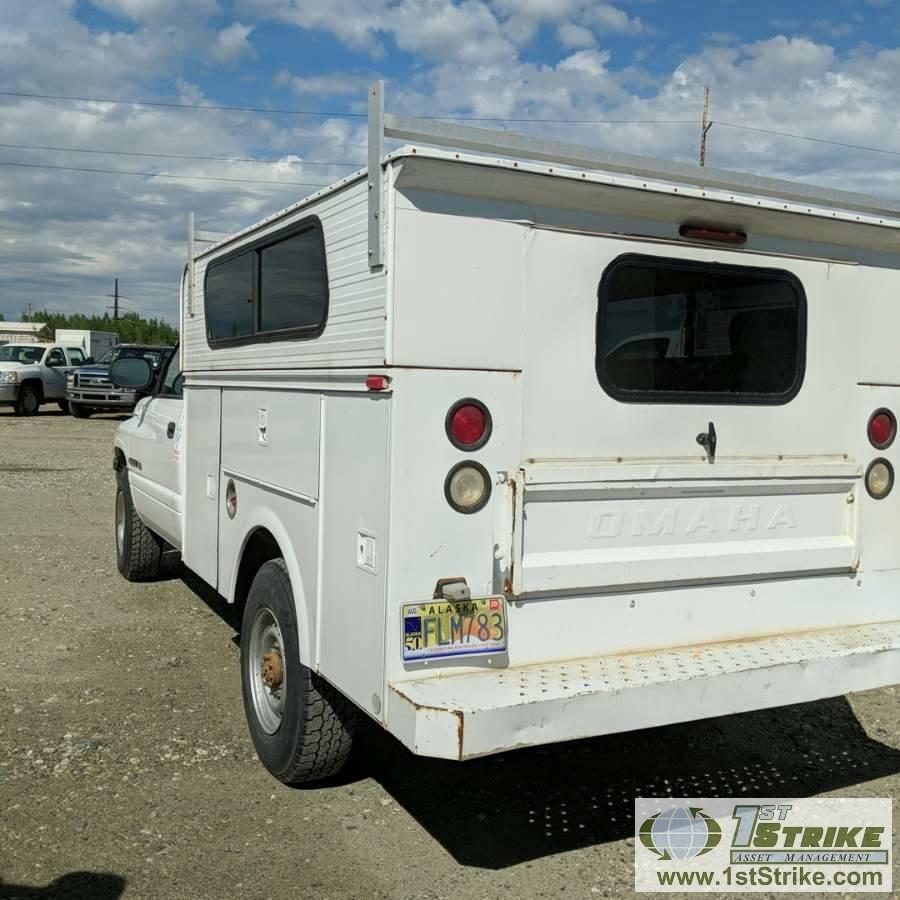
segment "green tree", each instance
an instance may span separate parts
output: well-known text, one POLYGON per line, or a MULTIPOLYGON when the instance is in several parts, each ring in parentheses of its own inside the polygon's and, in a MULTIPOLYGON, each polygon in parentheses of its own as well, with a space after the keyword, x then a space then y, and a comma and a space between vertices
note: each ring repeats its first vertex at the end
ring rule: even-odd
POLYGON ((93 315, 58 313, 47 310, 38 310, 29 315, 23 313, 21 321, 44 322, 47 326, 47 332, 52 336, 57 329, 77 329, 112 332, 117 334, 121 343, 132 343, 158 345, 174 345, 178 340, 178 331, 162 319, 145 319, 133 312, 126 312, 116 321, 107 314, 102 315, 93 315))

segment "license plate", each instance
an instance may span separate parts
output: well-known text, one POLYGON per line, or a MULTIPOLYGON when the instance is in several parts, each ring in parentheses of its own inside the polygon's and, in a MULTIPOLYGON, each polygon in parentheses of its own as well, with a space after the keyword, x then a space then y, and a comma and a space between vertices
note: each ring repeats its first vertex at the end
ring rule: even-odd
POLYGON ((403 645, 403 661, 503 652, 507 646, 507 629, 505 600, 502 596, 462 601, 434 600, 425 603, 407 604, 402 607, 403 645))

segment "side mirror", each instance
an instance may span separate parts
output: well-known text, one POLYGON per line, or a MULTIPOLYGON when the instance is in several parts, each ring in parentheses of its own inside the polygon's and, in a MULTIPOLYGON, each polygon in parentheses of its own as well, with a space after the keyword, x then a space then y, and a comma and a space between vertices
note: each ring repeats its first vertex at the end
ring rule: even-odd
POLYGON ((109 377, 113 385, 117 387, 137 391, 145 390, 154 382, 154 374, 152 368, 145 358, 123 357, 115 361, 110 368, 109 377))
POLYGON ((87 365, 94 364, 95 360, 93 356, 88 356, 81 365, 87 365))

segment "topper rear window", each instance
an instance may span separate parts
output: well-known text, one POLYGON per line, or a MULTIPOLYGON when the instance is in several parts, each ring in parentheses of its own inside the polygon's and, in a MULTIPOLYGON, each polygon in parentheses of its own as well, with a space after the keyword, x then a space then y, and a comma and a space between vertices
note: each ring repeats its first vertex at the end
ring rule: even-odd
POLYGON ((596 371, 602 387, 614 398, 626 402, 782 404, 788 402, 801 388, 805 366, 806 298, 798 278, 785 271, 633 255, 618 258, 608 267, 600 284, 596 342, 596 371))

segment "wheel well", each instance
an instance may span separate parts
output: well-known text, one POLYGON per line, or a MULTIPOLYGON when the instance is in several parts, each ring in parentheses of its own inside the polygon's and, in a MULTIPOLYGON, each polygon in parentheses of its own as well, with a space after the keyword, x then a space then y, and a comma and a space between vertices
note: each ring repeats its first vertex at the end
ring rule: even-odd
POLYGON ((40 400, 43 400, 44 395, 43 386, 43 382, 39 379, 33 378, 29 378, 21 381, 21 387, 29 386, 35 388, 38 396, 40 400))
POLYGON ((240 564, 235 586, 234 599, 235 604, 243 604, 246 600, 252 582, 258 570, 265 562, 283 555, 277 542, 270 532, 263 528, 258 528, 251 536, 245 546, 240 564))

